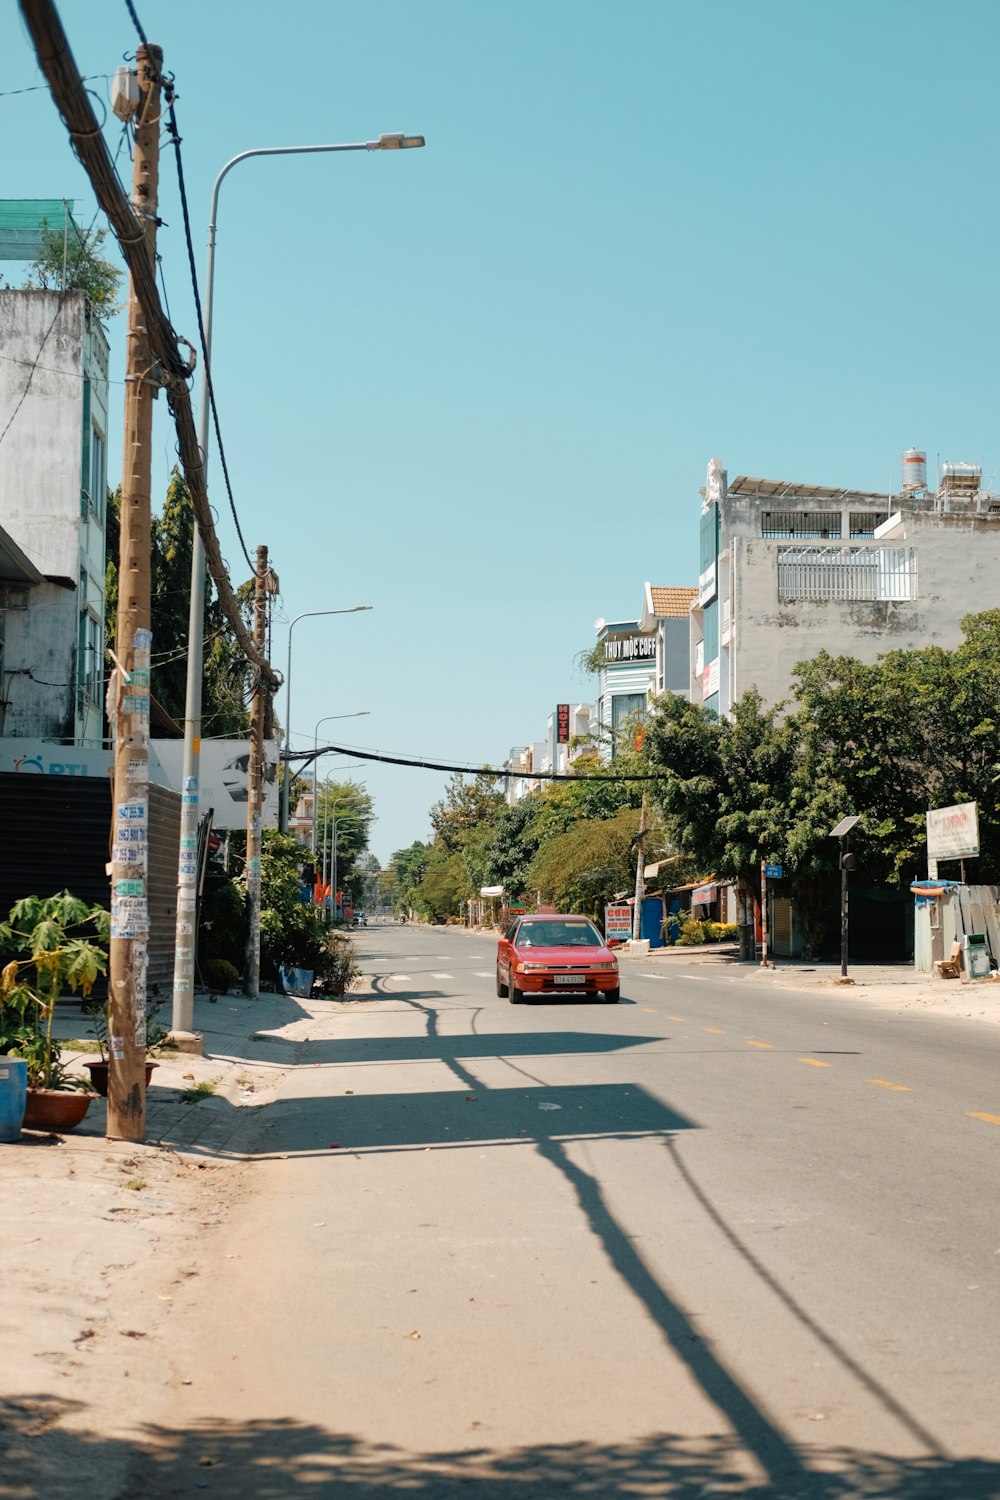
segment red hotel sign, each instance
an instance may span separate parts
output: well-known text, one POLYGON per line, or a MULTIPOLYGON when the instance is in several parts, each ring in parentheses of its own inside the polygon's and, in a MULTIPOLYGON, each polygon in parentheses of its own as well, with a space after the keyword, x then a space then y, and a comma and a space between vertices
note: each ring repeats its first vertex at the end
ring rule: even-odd
POLYGON ((558 704, 556 713, 557 723, 557 744, 568 744, 570 739, 570 704, 558 704))

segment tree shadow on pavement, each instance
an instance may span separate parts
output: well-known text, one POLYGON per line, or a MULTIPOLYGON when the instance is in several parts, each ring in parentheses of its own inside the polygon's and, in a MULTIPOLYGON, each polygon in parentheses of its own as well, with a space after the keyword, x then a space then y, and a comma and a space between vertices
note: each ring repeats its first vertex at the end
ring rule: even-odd
POLYGON ((288 1419, 230 1422, 207 1419, 182 1428, 144 1426, 133 1441, 105 1437, 80 1426, 86 1408, 43 1393, 0 1402, 0 1494, 13 1500, 78 1500, 78 1496, 103 1494, 118 1500, 153 1500, 209 1494, 220 1500, 282 1500, 312 1494, 368 1500, 399 1493, 426 1500, 619 1500, 703 1500, 709 1496, 741 1497, 746 1500, 996 1500, 1000 1493, 1000 1465, 981 1460, 908 1459, 845 1448, 803 1447, 800 1473, 773 1481, 754 1477, 737 1439, 719 1436, 693 1441, 659 1433, 607 1445, 583 1440, 496 1450, 478 1439, 459 1450, 415 1453, 288 1419))

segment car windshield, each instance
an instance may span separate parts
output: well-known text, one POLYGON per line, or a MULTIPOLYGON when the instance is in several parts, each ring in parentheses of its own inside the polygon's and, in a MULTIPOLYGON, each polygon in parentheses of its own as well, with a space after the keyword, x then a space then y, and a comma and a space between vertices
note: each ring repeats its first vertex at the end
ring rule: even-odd
POLYGON ((604 945, 601 936, 589 921, 568 921, 554 919, 522 923, 515 940, 515 948, 538 947, 562 947, 566 946, 599 947, 604 945))

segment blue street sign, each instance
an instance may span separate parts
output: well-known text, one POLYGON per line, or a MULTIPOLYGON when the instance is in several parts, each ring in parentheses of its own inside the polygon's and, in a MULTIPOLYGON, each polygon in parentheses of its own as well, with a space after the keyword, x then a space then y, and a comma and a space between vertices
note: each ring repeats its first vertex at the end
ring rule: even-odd
POLYGON ((777 864, 765 863, 765 876, 769 879, 778 879, 783 877, 783 865, 777 864))

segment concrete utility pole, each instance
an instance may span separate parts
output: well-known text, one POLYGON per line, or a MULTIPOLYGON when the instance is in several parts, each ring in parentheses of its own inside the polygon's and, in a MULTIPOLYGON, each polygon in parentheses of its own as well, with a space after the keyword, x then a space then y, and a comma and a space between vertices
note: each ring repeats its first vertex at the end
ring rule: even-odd
MULTIPOLYGON (((261 880, 261 851, 263 798, 265 721, 270 697, 262 675, 258 674, 251 710, 248 792, 246 877, 248 930, 245 952, 245 968, 244 991, 249 998, 257 998, 259 991, 261 880)), ((254 640, 262 652, 266 646, 268 564, 268 548, 260 545, 257 550, 254 609, 254 640)))
MULTIPOLYGON (((146 988, 149 928, 147 875, 149 822, 148 763, 150 672, 151 447, 153 402, 158 388, 141 308, 131 279, 128 312, 118 605, 116 636, 116 669, 110 678, 108 711, 113 737, 114 754, 109 1026, 110 1067, 106 1133, 109 1138, 140 1142, 145 1134, 146 988)), ((136 53, 139 95, 134 157, 132 205, 137 225, 143 230, 151 269, 155 267, 162 48, 142 43, 136 53)))
POLYGON ((637 942, 641 936, 641 924, 642 906, 645 894, 644 874, 645 854, 645 841, 648 830, 647 823, 648 794, 644 790, 643 795, 639 829, 637 835, 636 875, 635 880, 633 922, 632 937, 637 942))

